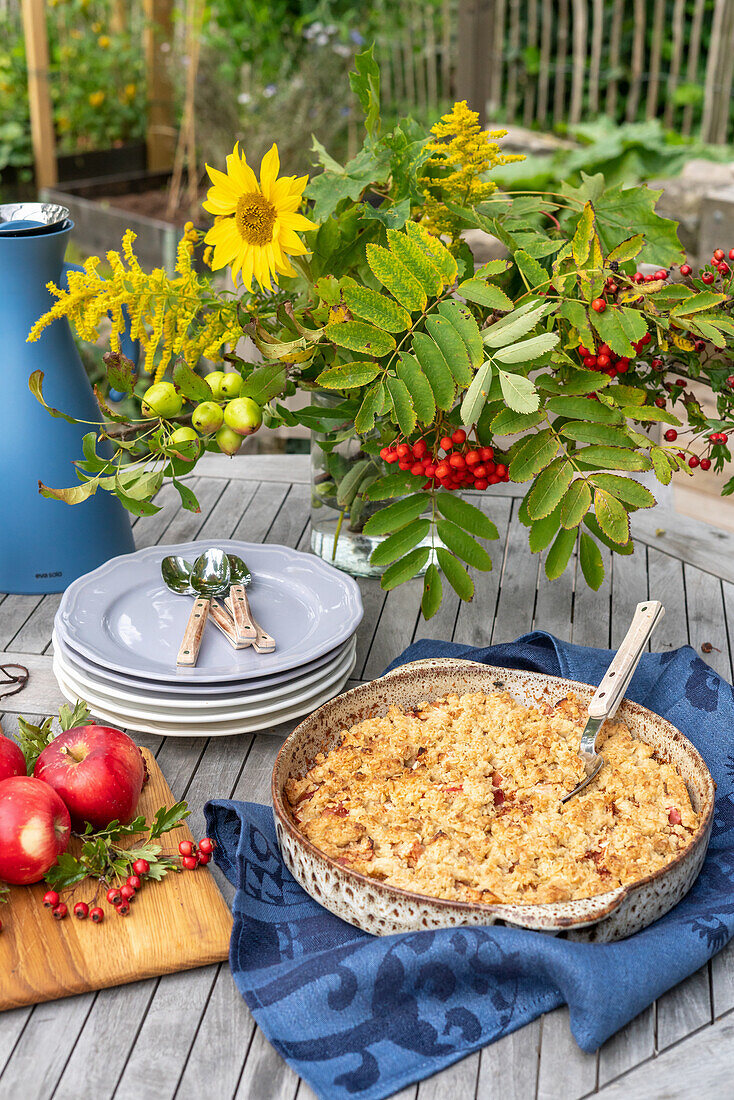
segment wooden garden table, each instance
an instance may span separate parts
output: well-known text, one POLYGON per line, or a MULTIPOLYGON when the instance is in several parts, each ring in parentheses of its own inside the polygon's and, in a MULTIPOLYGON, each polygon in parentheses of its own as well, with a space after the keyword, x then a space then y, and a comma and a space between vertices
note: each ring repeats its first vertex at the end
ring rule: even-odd
MULTIPOLYGON (((414 638, 432 637, 479 645, 508 641, 537 625, 581 645, 616 646, 623 637, 637 602, 652 597, 663 599, 667 613, 653 640, 656 648, 714 646, 704 658, 727 679, 732 678, 728 618, 734 628, 734 536, 659 508, 632 519, 638 543, 635 555, 605 561, 612 576, 597 594, 575 583, 573 569, 551 585, 528 550, 526 532, 517 520, 518 499, 510 484, 478 497, 500 531, 493 573, 478 575, 475 602, 462 605, 449 593, 439 613, 427 624, 418 619, 420 580, 408 583, 386 596, 375 579, 361 582, 365 613, 358 635, 356 676, 372 679, 414 638)), ((0 1014, 0 1099, 11 1100, 106 1098, 221 1100, 303 1100, 314 1095, 263 1038, 223 964, 0 1014)), ((569 1100, 597 1093, 606 1100, 732 1095, 734 1068, 734 942, 707 965, 656 1002, 594 1054, 582 1054, 569 1032, 567 1009, 556 1010, 400 1095, 400 1100, 536 1100, 569 1100)), ((163 511, 134 525, 137 546, 215 536, 309 547, 308 461, 302 456, 253 456, 234 459, 208 455, 192 481, 201 505, 200 515, 181 511, 175 491, 165 488, 158 497, 163 511)), ((268 802, 271 767, 288 725, 275 733, 206 740, 135 736, 154 752, 175 795, 190 801, 194 835, 203 835, 203 803, 211 796, 268 802)), ((60 596, 0 596, 0 645, 6 659, 24 662, 33 674, 24 692, 7 701, 4 728, 13 734, 18 710, 34 720, 56 711, 62 701, 51 672, 50 637, 60 596)), ((233 888, 215 871, 227 899, 233 888)))

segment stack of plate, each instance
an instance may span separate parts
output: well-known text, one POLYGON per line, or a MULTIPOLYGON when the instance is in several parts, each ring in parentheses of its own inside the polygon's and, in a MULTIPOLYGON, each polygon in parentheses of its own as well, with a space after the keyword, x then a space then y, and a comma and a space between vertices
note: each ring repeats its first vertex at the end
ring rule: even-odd
POLYGON ((130 729, 172 736, 213 736, 262 731, 310 712, 340 692, 355 666, 355 631, 363 615, 360 591, 354 580, 315 557, 283 546, 208 540, 180 545, 151 547, 113 559, 72 583, 64 594, 54 623, 54 671, 61 691, 68 700, 85 699, 96 718, 130 729), (204 550, 215 546, 244 558, 254 577, 248 595, 254 617, 276 640, 276 652, 258 655, 250 646, 236 651, 211 622, 207 624, 196 667, 177 667, 176 658, 191 608, 192 597, 174 595, 161 579, 161 561, 171 553, 193 562, 204 550))

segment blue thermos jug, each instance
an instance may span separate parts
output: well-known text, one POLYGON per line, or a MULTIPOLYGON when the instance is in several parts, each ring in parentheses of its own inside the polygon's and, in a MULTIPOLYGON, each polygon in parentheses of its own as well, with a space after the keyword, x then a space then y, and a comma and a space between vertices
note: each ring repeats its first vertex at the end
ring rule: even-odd
POLYGON ((36 343, 25 340, 35 321, 50 308, 54 300, 45 285, 51 281, 60 286, 65 269, 64 256, 73 225, 66 217, 55 224, 44 224, 44 204, 33 204, 39 216, 14 222, 2 216, 6 208, 0 206, 0 393, 4 414, 0 421, 0 592, 37 594, 63 591, 70 582, 114 556, 135 550, 129 516, 116 497, 101 490, 81 504, 71 506, 39 495, 39 481, 55 489, 78 483, 73 461, 81 458, 81 439, 93 426, 72 424, 50 415, 29 391, 28 378, 36 369, 44 372, 43 393, 48 404, 80 419, 99 423, 101 416, 67 321, 61 318, 48 327, 36 343))

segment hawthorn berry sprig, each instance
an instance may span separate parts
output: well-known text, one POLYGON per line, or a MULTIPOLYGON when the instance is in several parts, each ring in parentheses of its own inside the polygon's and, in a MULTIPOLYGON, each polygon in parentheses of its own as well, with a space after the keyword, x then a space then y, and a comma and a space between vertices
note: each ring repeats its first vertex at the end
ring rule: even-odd
POLYGON ((169 808, 162 807, 157 810, 152 822, 148 823, 142 814, 125 826, 114 820, 104 829, 95 831, 89 824, 81 835, 82 849, 79 858, 65 852, 45 876, 45 880, 54 890, 69 888, 90 877, 109 887, 133 874, 143 874, 150 880, 159 881, 171 870, 179 870, 176 860, 162 853, 161 845, 155 843, 162 835, 179 825, 190 813, 186 802, 182 801, 169 808), (123 838, 141 834, 146 833, 145 838, 133 847, 124 847, 120 842, 123 838))

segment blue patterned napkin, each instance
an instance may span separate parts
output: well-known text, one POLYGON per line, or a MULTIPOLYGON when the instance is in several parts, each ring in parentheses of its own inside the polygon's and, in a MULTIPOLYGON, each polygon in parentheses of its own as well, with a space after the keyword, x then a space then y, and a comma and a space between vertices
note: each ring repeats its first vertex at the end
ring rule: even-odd
MULTIPOLYGON (((734 699, 733 689, 690 650, 687 646, 671 653, 644 655, 627 696, 669 719, 699 748, 718 785, 713 836, 703 871, 687 898, 652 926, 619 944, 581 944, 510 927, 465 928, 374 938, 341 921, 314 902, 286 871, 280 856, 270 809, 256 804, 214 800, 206 806, 208 831, 218 842, 216 860, 236 887, 230 961, 233 976, 255 1019, 274 1047, 320 1096, 334 1100, 376 1100, 428 1076, 563 1003, 569 1004, 572 1033, 582 1049, 592 1051, 664 992, 695 971, 734 935, 734 699)), ((609 652, 570 645, 537 631, 508 644, 483 649, 421 640, 403 653, 391 667, 416 659, 437 656, 459 657, 598 683, 612 658, 609 652)))

